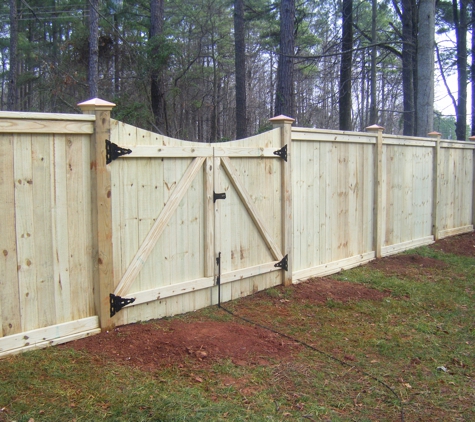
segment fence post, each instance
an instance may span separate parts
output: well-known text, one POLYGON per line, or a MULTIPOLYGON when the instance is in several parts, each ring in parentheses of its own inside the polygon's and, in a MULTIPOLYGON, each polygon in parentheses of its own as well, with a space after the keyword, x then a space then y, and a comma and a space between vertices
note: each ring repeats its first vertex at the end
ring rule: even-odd
MULTIPOLYGON (((472 184, 472 224, 475 228, 475 148, 473 151, 473 165, 472 184)), ((475 142, 475 136, 468 137, 470 142, 475 142)))
POLYGON ((439 209, 440 205, 439 196, 440 170, 440 145, 441 133, 433 131, 435 132, 429 132, 428 136, 434 139, 436 143, 435 148, 433 159, 433 192, 432 197, 433 197, 432 220, 432 232, 436 242, 439 238, 439 233, 440 229, 439 225, 440 221, 439 216, 439 209))
POLYGON ((288 255, 288 262, 287 269, 284 269, 283 278, 283 286, 290 286, 292 283, 292 268, 293 236, 292 205, 292 198, 291 145, 291 126, 295 119, 282 115, 269 119, 274 128, 281 128, 281 146, 287 148, 287 161, 282 160, 282 190, 283 194, 282 199, 282 250, 284 257, 288 255))
POLYGON ((102 330, 111 329, 114 325, 110 316, 110 301, 109 294, 114 291, 112 236, 111 178, 110 171, 106 164, 106 140, 110 140, 110 113, 115 104, 95 98, 78 104, 84 114, 91 114, 96 116, 94 133, 91 137, 91 191, 93 208, 92 215, 95 248, 93 253, 94 259, 94 273, 95 303, 100 322, 102 330))
POLYGON ((373 125, 366 128, 367 132, 377 134, 374 155, 374 210, 373 233, 373 241, 376 258, 381 258, 382 254, 383 232, 383 206, 382 199, 383 185, 382 187, 383 171, 382 155, 383 153, 383 134, 384 128, 377 125, 373 125))

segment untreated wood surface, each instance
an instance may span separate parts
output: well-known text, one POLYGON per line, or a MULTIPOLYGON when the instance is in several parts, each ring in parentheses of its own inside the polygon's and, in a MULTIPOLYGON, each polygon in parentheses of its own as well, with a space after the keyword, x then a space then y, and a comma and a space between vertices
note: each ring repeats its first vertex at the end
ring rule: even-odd
POLYGON ((436 239, 474 230, 474 143, 384 135, 382 128, 370 128, 370 133, 342 132, 290 127, 293 120, 280 115, 271 131, 243 140, 213 144, 194 143, 172 139, 109 119, 111 104, 95 99, 83 104, 88 114, 78 116, 0 112, 0 257, 0 355, 96 333, 99 326, 122 324, 188 312, 223 301, 232 300, 272 286, 294 282, 313 276, 326 275, 373 260, 432 242, 436 239), (109 316, 109 293, 137 300, 113 317, 109 316), (105 165, 105 139, 133 152, 105 165), (287 164, 275 152, 286 144, 289 151, 287 164), (275 265, 288 254, 288 270, 275 265), (221 295, 218 299, 217 275, 221 274, 221 295), (214 199, 214 193, 226 195, 226 199, 214 199), (221 254, 220 268, 216 258, 221 254))

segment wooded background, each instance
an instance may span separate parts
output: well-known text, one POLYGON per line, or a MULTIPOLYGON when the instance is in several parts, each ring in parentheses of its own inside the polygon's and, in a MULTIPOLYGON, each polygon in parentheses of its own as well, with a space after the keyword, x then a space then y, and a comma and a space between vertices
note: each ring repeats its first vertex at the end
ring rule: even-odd
POLYGON ((433 0, 313 0, 302 2, 291 0, 174 0, 10 0, 0 5, 0 110, 78 113, 77 103, 88 98, 101 97, 117 104, 112 117, 148 130, 183 139, 209 142, 242 138, 269 129, 268 118, 283 113, 295 118, 297 126, 361 131, 372 123, 384 126, 387 133, 424 136, 431 130, 441 131, 443 138, 465 140, 470 133, 466 116, 475 114, 467 104, 467 91, 475 78, 474 1, 470 0, 437 1, 433 0), (442 73, 441 85, 452 74, 458 75, 457 93, 447 92, 454 106, 453 116, 443 116, 434 109, 434 68, 442 73), (441 47, 435 34, 452 33, 453 45, 441 47))

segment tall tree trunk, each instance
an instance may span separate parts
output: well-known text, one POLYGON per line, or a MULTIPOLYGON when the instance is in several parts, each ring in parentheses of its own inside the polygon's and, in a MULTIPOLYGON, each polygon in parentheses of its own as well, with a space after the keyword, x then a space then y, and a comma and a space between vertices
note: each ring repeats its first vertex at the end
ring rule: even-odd
POLYGON ((269 92, 270 96, 269 100, 270 108, 270 117, 274 117, 276 114, 274 111, 274 97, 273 99, 274 85, 275 81, 274 80, 274 70, 273 72, 274 64, 274 55, 271 51, 269 54, 270 57, 269 62, 269 72, 270 76, 269 81, 269 92))
POLYGON ((471 76, 471 99, 472 97, 471 104, 471 136, 475 136, 475 4, 472 4, 472 32, 471 47, 472 53, 471 76))
POLYGON ((242 0, 234 0, 234 25, 235 47, 235 63, 236 85, 236 138, 239 139, 247 137, 247 119, 246 115, 247 111, 246 86, 246 57, 245 52, 244 1, 242 0))
POLYGON ((419 7, 419 20, 417 54, 417 82, 416 105, 417 114, 416 127, 416 135, 424 137, 429 133, 433 131, 434 103, 434 64, 435 42, 435 0, 420 0, 419 7))
POLYGON ((460 0, 460 12, 458 8, 457 0, 452 1, 456 36, 457 52, 458 91, 458 99, 456 111, 456 134, 457 140, 465 140, 466 136, 467 92, 467 36, 467 4, 468 0, 460 0))
POLYGON ((378 119, 377 106, 377 88, 376 79, 377 71, 376 67, 377 63, 377 49, 376 45, 377 41, 377 33, 376 29, 377 19, 377 0, 372 0, 372 41, 373 45, 371 53, 371 70, 370 107, 370 113, 369 122, 371 125, 376 124, 378 119))
POLYGON ((416 12, 415 0, 402 0, 403 12, 402 10, 403 40, 402 58, 403 98, 404 120, 403 131, 404 135, 411 136, 415 134, 415 101, 414 78, 416 55, 416 40, 414 36, 414 16, 416 12))
POLYGON ((218 141, 218 87, 217 63, 216 56, 216 52, 215 50, 216 44, 213 36, 212 38, 211 43, 211 52, 213 71, 213 88, 211 117, 210 134, 210 139, 212 143, 218 141))
POLYGON ((16 111, 18 106, 17 79, 18 67, 18 17, 16 0, 10 0, 10 63, 8 87, 7 110, 12 111, 16 111))
POLYGON ((353 0, 343 0, 342 8, 342 25, 343 29, 342 38, 342 52, 340 68, 339 102, 339 124, 340 130, 352 130, 352 97, 351 87, 352 67, 353 30, 353 15, 352 10, 353 0))
POLYGON ((99 78, 98 67, 98 56, 99 52, 98 45, 98 16, 99 0, 89 0, 89 69, 88 73, 89 93, 91 98, 95 98, 98 97, 98 82, 99 78))
POLYGON ((293 118, 294 112, 294 95, 293 72, 293 62, 295 39, 294 29, 295 13, 295 0, 281 0, 280 15, 280 46, 277 74, 277 83, 275 99, 275 114, 279 115, 283 114, 293 118))
POLYGON ((120 37, 118 34, 119 29, 118 24, 117 13, 114 13, 113 18, 114 25, 114 29, 116 32, 114 43, 114 94, 118 97, 120 90, 120 52, 119 43, 120 37))
POLYGON ((168 134, 168 129, 165 98, 165 86, 163 78, 163 64, 160 58, 160 44, 159 40, 163 34, 164 8, 164 0, 151 0, 151 16, 150 39, 153 44, 152 55, 151 90, 151 101, 152 111, 154 116, 156 129, 163 134, 168 134))

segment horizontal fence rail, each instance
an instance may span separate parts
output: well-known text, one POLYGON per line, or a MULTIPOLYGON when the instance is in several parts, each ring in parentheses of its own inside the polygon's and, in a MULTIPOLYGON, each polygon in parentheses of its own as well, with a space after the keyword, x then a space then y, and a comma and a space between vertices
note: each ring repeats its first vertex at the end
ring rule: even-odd
POLYGON ((280 284, 288 285, 315 276, 324 276, 382 257, 427 244, 444 237, 472 231, 475 217, 474 194, 475 143, 442 140, 436 132, 425 138, 386 135, 381 127, 371 126, 366 133, 334 131, 291 127, 293 120, 282 115, 272 119, 274 130, 243 140, 211 144, 182 141, 149 132, 109 118, 114 105, 97 98, 81 104, 84 115, 0 112, 0 294, 0 356, 83 337, 113 326, 192 311, 222 301, 235 299, 280 284))

